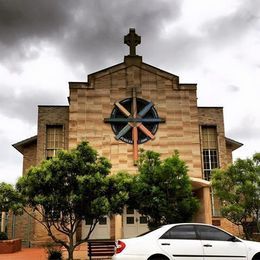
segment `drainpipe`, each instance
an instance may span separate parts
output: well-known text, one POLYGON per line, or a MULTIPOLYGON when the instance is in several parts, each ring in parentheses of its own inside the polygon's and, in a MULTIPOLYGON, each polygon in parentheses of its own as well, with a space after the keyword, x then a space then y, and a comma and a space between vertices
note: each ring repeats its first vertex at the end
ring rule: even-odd
POLYGON ((15 230, 16 220, 16 216, 17 215, 13 214, 12 221, 12 239, 16 238, 15 237, 15 230))

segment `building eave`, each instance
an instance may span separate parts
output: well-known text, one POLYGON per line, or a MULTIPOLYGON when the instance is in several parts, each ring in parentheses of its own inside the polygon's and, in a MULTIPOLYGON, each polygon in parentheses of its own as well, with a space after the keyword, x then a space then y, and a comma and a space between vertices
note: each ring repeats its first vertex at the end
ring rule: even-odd
POLYGON ((230 146, 231 146, 232 151, 233 151, 241 147, 242 145, 243 147, 243 144, 239 142, 229 138, 225 137, 226 144, 230 146))
POLYGON ((33 136, 29 138, 23 140, 12 145, 13 147, 21 153, 22 153, 23 149, 24 146, 34 142, 37 141, 37 135, 36 135, 34 136, 33 136))
POLYGON ((223 109, 223 107, 221 106, 198 106, 198 109, 223 109))

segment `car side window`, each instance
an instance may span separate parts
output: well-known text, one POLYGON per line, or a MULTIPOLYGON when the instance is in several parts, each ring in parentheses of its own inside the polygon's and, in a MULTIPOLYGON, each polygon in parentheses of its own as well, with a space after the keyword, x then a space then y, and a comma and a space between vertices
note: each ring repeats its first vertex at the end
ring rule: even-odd
POLYGON ((233 237, 227 233, 223 231, 213 227, 207 226, 196 226, 196 228, 201 240, 210 240, 227 241, 231 241, 233 237))
POLYGON ((160 239, 197 239, 197 238, 194 226, 192 225, 179 225, 181 226, 177 226, 173 227, 162 235, 160 239))

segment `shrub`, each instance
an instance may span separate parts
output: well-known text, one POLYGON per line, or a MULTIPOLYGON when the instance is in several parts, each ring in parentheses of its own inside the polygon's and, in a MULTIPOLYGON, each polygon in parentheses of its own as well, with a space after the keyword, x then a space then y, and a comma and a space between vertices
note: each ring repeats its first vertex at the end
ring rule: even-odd
POLYGON ((53 247, 49 247, 47 248, 48 260, 62 260, 62 253, 61 249, 53 247))
POLYGON ((0 232, 0 240, 8 240, 8 237, 6 233, 4 232, 0 232))

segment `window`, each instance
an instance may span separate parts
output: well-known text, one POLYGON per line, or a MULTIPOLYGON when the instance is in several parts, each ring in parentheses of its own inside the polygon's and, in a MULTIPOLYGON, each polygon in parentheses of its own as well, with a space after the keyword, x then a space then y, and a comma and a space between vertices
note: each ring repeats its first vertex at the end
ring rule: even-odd
MULTIPOLYGON (((203 178, 206 180, 210 181, 211 177, 211 174, 212 170, 219 167, 218 156, 217 130, 215 126, 202 126, 202 137, 203 169, 203 178)), ((220 208, 219 201, 214 195, 213 191, 211 191, 211 198, 212 212, 213 216, 220 216, 220 208)))
POLYGON ((213 149, 203 149, 203 154, 204 172, 204 179, 209 180, 210 180, 210 175, 212 170, 218 167, 218 163, 217 150, 213 149))
POLYGON ((230 241, 234 238, 231 235, 223 231, 213 227, 207 226, 196 226, 196 228, 201 240, 211 240, 226 241, 230 241))
POLYGON ((134 217, 126 217, 126 223, 129 224, 134 224, 134 217))
POLYGON ((49 159, 55 156, 59 150, 64 149, 64 137, 63 126, 61 125, 47 125, 46 128, 46 158, 49 159))
POLYGON ((167 231, 161 238, 162 239, 197 239, 196 233, 193 225, 179 225, 181 226, 176 226, 167 231))
POLYGON ((148 223, 147 218, 146 216, 140 216, 139 220, 140 224, 147 224, 148 223))
POLYGON ((218 158, 218 151, 217 138, 217 134, 216 127, 214 126, 202 126, 202 139, 203 159, 203 176, 205 180, 210 180, 211 171, 214 169, 219 167, 218 158))
POLYGON ((106 217, 102 217, 100 218, 99 219, 99 224, 102 225, 107 225, 107 218, 106 217))

